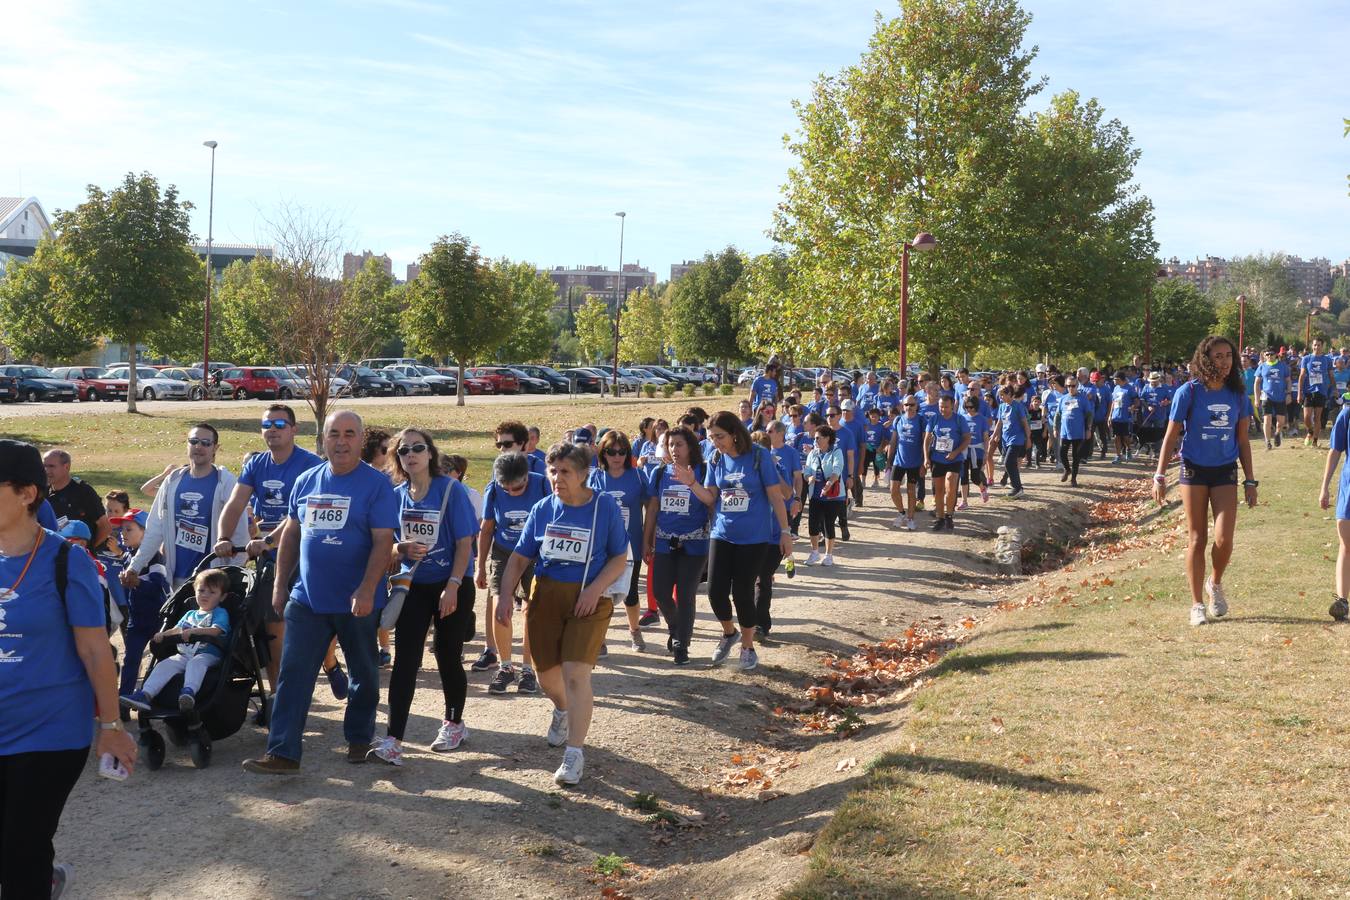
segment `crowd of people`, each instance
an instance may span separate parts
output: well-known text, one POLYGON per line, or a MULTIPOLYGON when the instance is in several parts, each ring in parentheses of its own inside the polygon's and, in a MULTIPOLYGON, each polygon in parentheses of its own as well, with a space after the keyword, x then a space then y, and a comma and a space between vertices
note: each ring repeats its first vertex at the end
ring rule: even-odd
MULTIPOLYGON (((0 439, 0 721, 0 894, 18 897, 56 895, 71 871, 53 864, 52 834, 91 748, 123 777, 135 766, 139 747, 122 726, 131 713, 167 703, 190 713, 222 662, 221 639, 237 626, 221 608, 228 566, 253 566, 265 610, 255 635, 268 680, 266 750, 243 765, 252 774, 281 775, 300 772, 306 721, 320 672, 343 708, 347 761, 403 766, 409 716, 429 634, 443 699, 442 723, 428 748, 450 753, 469 741, 465 647, 482 630, 483 646, 468 668, 493 674, 488 693, 544 694, 553 705, 544 738, 563 755, 553 779, 561 786, 581 782, 593 705, 592 670, 606 656, 610 619, 622 605, 632 652, 645 652, 654 631, 677 667, 694 660, 697 597, 704 587, 717 629, 704 652, 709 663, 753 671, 771 630, 774 581, 796 575, 795 541, 806 522, 805 566, 834 568, 839 543, 851 540, 849 515, 871 501, 866 485, 889 492, 897 532, 915 531, 924 511, 934 532, 951 532, 973 497, 987 504, 998 477, 1009 499, 1024 497, 1023 467, 1052 467, 1074 487, 1084 466, 1152 462, 1156 500, 1164 501, 1174 461, 1189 532, 1187 571, 1195 626, 1228 613, 1222 578, 1231 556, 1240 466, 1245 501, 1257 503, 1250 438, 1258 433, 1272 449, 1301 416, 1312 446, 1350 386, 1350 353, 1326 356, 1317 341, 1303 357, 1275 349, 1257 361, 1223 337, 1209 337, 1185 364, 1061 370, 1047 364, 997 375, 960 370, 906 380, 860 372, 841 384, 827 370, 809 392, 785 391, 780 364, 771 359, 735 412, 689 408, 673 419, 643 418, 633 430, 579 423, 544 450, 539 429, 511 419, 494 428, 492 476, 481 495, 466 483, 467 459, 441 450, 426 428, 384 432, 344 409, 321 423, 322 457, 297 445, 296 412, 280 402, 261 413, 260 440, 237 476, 216 461, 220 433, 205 421, 187 430, 186 457, 141 485, 147 507, 133 508, 125 490, 100 494, 72 473, 69 453, 0 439), (165 600, 180 589, 192 595, 185 614, 165 622, 165 600), (377 733, 381 669, 390 665, 384 733, 377 733), (170 645, 142 680, 147 650, 170 645), (112 634, 120 634, 121 674, 117 675, 112 634)), ((1350 468, 1342 469, 1337 515, 1341 544, 1333 618, 1350 618, 1350 468)), ((1350 413, 1333 426, 1321 502, 1350 439, 1350 413)))

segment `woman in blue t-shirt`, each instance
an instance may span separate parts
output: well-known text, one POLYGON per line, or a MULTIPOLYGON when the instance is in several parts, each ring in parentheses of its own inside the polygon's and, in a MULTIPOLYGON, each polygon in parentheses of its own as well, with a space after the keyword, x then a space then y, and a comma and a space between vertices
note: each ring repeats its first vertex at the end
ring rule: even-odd
POLYGON ((697 590, 707 563, 710 509, 715 501, 715 494, 701 483, 706 472, 699 439, 687 426, 678 426, 665 433, 665 443, 671 462, 657 467, 653 472, 649 486, 644 532, 643 553, 649 564, 649 580, 669 633, 668 644, 677 665, 687 665, 695 618, 697 590))
POLYGON ((462 718, 467 692, 467 680, 462 661, 463 642, 473 630, 475 592, 474 577, 474 543, 479 530, 478 514, 463 484, 440 472, 440 455, 430 434, 410 427, 394 437, 393 445, 395 493, 400 505, 400 534, 392 552, 405 580, 413 566, 408 591, 393 631, 398 648, 388 686, 388 724, 386 736, 370 751, 373 757, 393 765, 402 765, 402 744, 429 628, 434 625, 433 647, 444 698, 443 724, 430 746, 433 751, 455 751, 469 735, 462 718))
POLYGON ((773 489, 781 480, 771 453, 752 443, 750 435, 736 414, 723 410, 709 419, 708 434, 715 447, 703 483, 716 495, 709 556, 709 601, 724 631, 711 660, 715 665, 723 663, 736 643, 737 634, 732 619, 733 602, 740 633, 742 671, 750 671, 757 666, 757 654, 753 646, 755 620, 754 583, 772 539, 771 517, 776 517, 780 528, 778 543, 784 557, 791 554, 792 538, 782 493, 773 489))
POLYGON ((1217 619, 1229 612, 1221 580, 1232 553, 1237 507, 1237 467, 1240 460, 1244 475, 1243 490, 1248 507, 1256 506, 1258 482, 1254 479, 1248 429, 1253 410, 1236 362, 1237 352, 1231 341, 1221 336, 1209 336, 1199 343, 1190 364, 1194 379, 1180 386, 1172 399, 1169 420, 1154 480, 1154 497, 1160 505, 1166 500, 1166 467, 1179 443, 1181 456, 1179 484, 1188 525, 1187 574, 1192 600, 1190 622, 1196 626, 1207 623, 1207 613, 1217 619), (1211 552, 1213 573, 1206 579, 1206 551, 1208 543, 1208 514, 1213 508, 1215 537, 1211 552), (1207 611, 1203 597, 1211 598, 1207 611))
POLYGON ((539 501, 531 510, 503 575, 494 618, 509 627, 513 611, 512 596, 529 562, 535 561, 535 578, 527 609, 526 626, 540 685, 555 707, 546 737, 551 746, 566 746, 563 761, 553 778, 560 786, 579 783, 584 769, 583 747, 593 712, 591 677, 614 607, 610 593, 625 571, 629 545, 620 509, 612 497, 592 489, 585 483, 591 466, 589 448, 563 442, 552 447, 545 458, 553 494, 539 501))
POLYGON ((587 486, 612 496, 619 505, 634 558, 633 572, 624 604, 629 626, 631 648, 633 652, 644 652, 645 644, 639 622, 639 575, 641 570, 643 529, 642 514, 648 495, 647 479, 642 470, 636 467, 629 439, 624 432, 610 428, 596 444, 598 467, 591 470, 587 486))
POLYGON ((1093 415, 1092 405, 1075 376, 1070 375, 1064 380, 1066 393, 1059 399, 1055 407, 1054 424, 1060 447, 1061 482, 1071 479, 1072 486, 1076 487, 1081 458, 1085 451, 1090 456, 1093 415))
MULTIPOLYGON (((1338 486, 1336 508, 1336 527, 1339 545, 1335 583, 1334 601, 1329 609, 1329 613, 1336 621, 1344 621, 1350 617, 1350 604, 1347 600, 1347 593, 1350 589, 1350 455, 1346 455, 1346 464, 1341 469, 1338 486)), ((1330 448, 1327 458, 1319 500, 1322 510, 1330 509, 1329 485, 1334 472, 1343 454, 1350 450, 1350 406, 1340 412, 1330 432, 1330 448)))
POLYGON ((93 557, 39 526, 36 515, 47 493, 47 478, 38 450, 28 443, 0 439, 0 625, 0 670, 0 849, 0 896, 19 898, 46 897, 67 878, 68 867, 53 867, 53 839, 69 794, 82 772, 89 754, 92 734, 97 734, 95 752, 102 758, 108 754, 129 772, 137 757, 137 745, 121 727, 113 656, 105 627, 107 615, 93 557), (56 566, 66 566, 65 591, 58 589, 56 566))

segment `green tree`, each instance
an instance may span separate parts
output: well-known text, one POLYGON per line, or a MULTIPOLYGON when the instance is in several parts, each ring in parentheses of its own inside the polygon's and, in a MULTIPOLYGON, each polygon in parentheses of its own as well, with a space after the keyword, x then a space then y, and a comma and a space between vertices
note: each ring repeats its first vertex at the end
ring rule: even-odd
MULTIPOLYGON (((1240 310, 1238 301, 1232 297, 1222 297, 1214 305, 1216 320, 1214 333, 1228 337, 1236 344, 1239 340, 1239 331, 1241 330, 1242 341, 1249 346, 1256 345, 1267 327, 1260 310, 1255 304, 1248 303, 1244 312, 1240 310)), ((1215 292, 1211 291, 1208 295, 1213 303, 1215 292)))
POLYGON ((1215 307, 1192 283, 1179 279, 1169 279, 1158 283, 1153 292, 1152 309, 1152 347, 1155 358, 1170 359, 1188 359, 1197 345, 1204 337, 1214 332, 1216 321, 1215 307))
MULTIPOLYGON (((58 212, 54 224, 64 261, 57 284, 70 317, 103 335, 128 345, 133 363, 137 345, 159 325, 179 315, 183 305, 194 301, 205 284, 199 281, 200 263, 190 244, 189 217, 190 203, 178 200, 178 190, 171 185, 161 191, 158 181, 147 172, 139 177, 129 172, 120 186, 108 192, 92 184, 87 187, 87 199, 74 209, 58 212)), ((131 366, 128 411, 136 411, 136 366, 131 366)))
POLYGON ((753 257, 745 271, 745 289, 741 298, 739 313, 740 343, 751 355, 766 358, 774 353, 790 349, 795 342, 791 333, 793 329, 792 313, 794 306, 792 261, 788 253, 781 248, 753 257))
POLYGON ((580 346, 574 330, 574 323, 569 322, 569 314, 564 310, 556 310, 550 313, 550 321, 553 334, 549 356, 550 360, 560 363, 578 363, 581 359, 580 346))
POLYGON ((606 302, 599 297, 593 296, 575 312, 575 335, 583 361, 589 364, 605 357, 612 352, 614 323, 606 302))
POLYGON ((60 280, 61 250, 53 239, 42 239, 30 261, 11 263, 0 282, 0 340, 15 358, 27 360, 39 359, 46 362, 62 361, 82 354, 93 348, 96 338, 86 330, 79 319, 69 315, 54 284, 60 280))
POLYGON ((628 295, 620 321, 620 356, 622 361, 643 364, 659 364, 664 358, 665 340, 666 310, 659 296, 654 292, 644 288, 628 295))
POLYGON ((514 320, 509 335, 498 351, 499 358, 509 362, 546 362, 549 358, 556 330, 552 315, 556 294, 551 278, 528 263, 500 259, 493 262, 492 268, 510 308, 510 317, 514 320))
POLYGON ((747 261, 737 249, 729 245, 717 254, 707 253, 702 260, 691 267, 673 287, 669 313, 669 336, 680 358, 726 361, 743 355, 738 338, 737 307, 744 290, 742 279, 747 261))
POLYGON ((271 321, 278 304, 278 265, 270 259, 260 256, 248 261, 239 260, 232 263, 222 273, 213 302, 213 324, 218 324, 219 333, 231 351, 231 360, 240 365, 256 365, 298 362, 291 347, 277 343, 271 321))
POLYGON ((402 319, 406 342, 419 353, 440 357, 451 357, 457 362, 459 387, 457 405, 464 405, 464 371, 466 364, 490 357, 507 338, 513 325, 503 291, 490 266, 464 235, 457 233, 438 238, 419 261, 421 269, 402 319))
POLYGON ((1229 260, 1226 277, 1216 289, 1232 298, 1244 293, 1247 298, 1247 314, 1251 314, 1254 306, 1270 328, 1289 333, 1302 333, 1305 310, 1289 277, 1284 253, 1250 255, 1229 260))
POLYGON ((354 361, 365 357, 397 339, 404 295, 403 291, 397 290, 392 277, 375 258, 369 258, 353 278, 343 283, 343 297, 340 314, 334 328, 337 352, 341 357, 354 361))

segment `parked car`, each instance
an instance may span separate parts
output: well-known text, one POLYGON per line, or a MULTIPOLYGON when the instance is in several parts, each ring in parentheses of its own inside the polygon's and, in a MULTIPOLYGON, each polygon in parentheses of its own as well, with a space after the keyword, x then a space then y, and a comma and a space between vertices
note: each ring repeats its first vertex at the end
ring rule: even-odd
POLYGON ((675 382, 650 370, 650 367, 620 367, 621 374, 638 378, 641 387, 650 384, 658 387, 675 382))
MULTIPOLYGON (((307 398, 313 392, 308 368, 303 365, 297 364, 286 367, 284 370, 304 392, 302 396, 307 398)), ((330 375, 328 379, 328 394, 330 398, 350 396, 350 386, 348 381, 335 375, 330 375)))
POLYGON ((9 365, 0 367, 0 373, 16 377, 18 390, 22 397, 29 402, 46 401, 74 402, 77 397, 77 388, 73 381, 58 378, 51 372, 43 367, 32 365, 9 365))
POLYGON ((388 365, 380 370, 392 376, 420 383, 426 387, 428 393, 438 395, 446 395, 455 393, 455 380, 440 374, 430 367, 412 364, 388 365))
MULTIPOLYGON (((222 361, 212 360, 209 365, 210 371, 214 372, 218 370, 224 370, 236 367, 234 363, 222 361)), ((202 361, 195 361, 185 368, 195 369, 201 371, 203 367, 202 361)))
MULTIPOLYGON (((464 391, 466 395, 497 394, 496 388, 490 380, 483 378, 470 377, 466 371, 464 382, 464 391)), ((456 368, 443 367, 434 369, 438 373, 455 380, 456 384, 455 393, 458 393, 458 372, 456 368)))
POLYGON ((367 367, 377 371, 395 366, 415 365, 419 365, 418 360, 407 357, 400 358, 369 358, 358 361, 357 365, 367 367))
POLYGON ((604 378, 603 374, 586 368, 570 368, 562 370, 560 374, 575 382, 576 386, 575 390, 579 393, 604 393, 607 383, 604 378))
MULTIPOLYGON (((188 385, 190 400, 199 400, 203 398, 203 383, 201 368, 173 367, 159 368, 160 376, 184 382, 188 385)), ((233 386, 223 381, 212 380, 211 399, 233 399, 233 386)), ((213 370, 213 372, 224 370, 213 370)))
POLYGON ((465 370, 466 376, 485 379, 492 383, 495 392, 499 394, 515 394, 520 392, 521 388, 518 378, 509 369, 502 367, 477 367, 465 370))
POLYGON ((716 383, 716 375, 698 366, 672 366, 667 369, 677 375, 685 377, 697 384, 708 383, 716 383))
POLYGON ((22 397, 19 393, 18 388, 18 380, 15 376, 5 375, 0 375, 0 401, 5 403, 22 402, 22 397))
POLYGON ((351 396, 359 398, 369 396, 392 396, 395 392, 394 383, 383 375, 365 366, 342 364, 333 368, 333 373, 349 382, 351 396))
POLYGON ((395 396, 404 396, 429 395, 433 392, 421 376, 409 377, 386 369, 376 370, 393 383, 395 396))
MULTIPOLYGON (((145 400, 168 399, 189 400, 190 389, 187 382, 164 377, 159 370, 147 365, 137 365, 136 370, 136 389, 140 398, 145 400)), ((120 378, 129 380, 130 367, 126 364, 119 364, 109 367, 104 373, 105 378, 120 378)))
POLYGON ((702 384, 702 378, 677 373, 667 367, 656 365, 643 365, 633 367, 650 373, 655 376, 660 377, 681 387, 687 384, 702 384))
MULTIPOLYGON (((637 376, 625 373, 622 367, 619 368, 619 391, 637 391, 643 382, 637 376)), ((612 385, 614 378, 612 366, 603 366, 586 367, 600 374, 612 385)))
POLYGON ((279 383, 273 372, 271 367, 237 367, 224 370, 221 375, 221 382, 232 385, 235 399, 278 399, 279 383))
POLYGON ((515 375, 521 387, 523 393, 532 394, 553 393, 553 384, 545 379, 534 377, 516 367, 506 367, 506 370, 515 375))
POLYGON ((549 383, 553 392, 565 394, 570 392, 570 383, 567 378, 555 369, 548 366, 532 364, 513 365, 512 368, 534 378, 541 379, 549 383))
POLYGON ((111 379, 102 377, 102 369, 95 367, 72 366, 53 369, 52 374, 58 378, 71 381, 76 385, 78 398, 81 402, 105 400, 110 401, 126 401, 128 386, 126 379, 111 379))

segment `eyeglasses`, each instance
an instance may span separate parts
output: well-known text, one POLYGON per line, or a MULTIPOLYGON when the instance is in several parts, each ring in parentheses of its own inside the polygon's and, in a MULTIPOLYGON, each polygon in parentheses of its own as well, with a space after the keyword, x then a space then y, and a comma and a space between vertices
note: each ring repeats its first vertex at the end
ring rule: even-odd
POLYGON ((604 452, 606 456, 617 457, 625 457, 629 454, 621 448, 613 447, 609 447, 604 452))
POLYGON ((903 404, 904 408, 911 409, 917 409, 919 405, 912 403, 903 404))
POLYGON ((428 445, 421 442, 411 445, 400 446, 397 450, 397 454, 402 457, 407 456, 412 453, 422 453, 428 451, 428 445))
POLYGON ((212 446, 214 442, 213 440, 204 438, 188 438, 187 441, 188 445, 193 446, 212 446))
POLYGON ((262 419, 260 425, 262 430, 274 429, 278 430, 290 427, 292 423, 288 420, 284 419, 262 419))
POLYGON ((517 445, 519 443, 511 439, 504 441, 499 441, 495 443, 495 447, 500 450, 503 450, 517 445))

